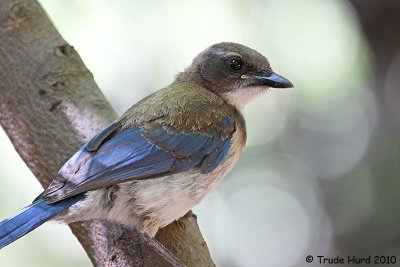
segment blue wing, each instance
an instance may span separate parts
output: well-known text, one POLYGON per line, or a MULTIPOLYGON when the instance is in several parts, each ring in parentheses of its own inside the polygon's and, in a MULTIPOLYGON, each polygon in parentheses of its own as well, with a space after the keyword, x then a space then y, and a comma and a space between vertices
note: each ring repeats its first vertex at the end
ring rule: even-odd
MULTIPOLYGON (((218 127, 212 130, 208 129, 207 133, 198 132, 192 133, 182 133, 159 123, 153 123, 145 129, 137 128, 127 129, 115 134, 115 125, 107 127, 79 150, 60 170, 56 178, 42 196, 50 203, 58 201, 83 192, 132 180, 154 178, 195 168, 199 168, 202 173, 208 173, 215 169, 225 158, 231 147, 231 138, 222 137, 218 127), (114 134, 111 138, 108 134, 114 134)), ((219 128, 230 127, 234 133, 234 121, 230 119, 229 125, 226 118, 220 122, 219 128)))

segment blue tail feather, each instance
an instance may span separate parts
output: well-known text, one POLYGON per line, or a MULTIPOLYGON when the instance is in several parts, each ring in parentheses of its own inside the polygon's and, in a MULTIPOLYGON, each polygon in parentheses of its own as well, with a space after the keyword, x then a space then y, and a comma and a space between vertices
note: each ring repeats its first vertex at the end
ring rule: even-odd
POLYGON ((72 205, 85 197, 81 194, 52 204, 48 204, 45 200, 41 199, 38 200, 26 207, 13 217, 3 220, 0 224, 0 249, 13 242, 36 228, 45 222, 53 218, 61 213, 66 210, 72 205))

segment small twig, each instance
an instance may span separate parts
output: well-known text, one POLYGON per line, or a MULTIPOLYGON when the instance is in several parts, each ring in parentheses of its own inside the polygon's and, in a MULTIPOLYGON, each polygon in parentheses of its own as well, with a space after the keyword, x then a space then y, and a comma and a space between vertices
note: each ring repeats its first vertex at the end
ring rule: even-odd
POLYGON ((160 242, 144 233, 139 234, 144 244, 145 244, 151 248, 156 252, 164 259, 174 267, 186 267, 173 253, 163 246, 160 242))

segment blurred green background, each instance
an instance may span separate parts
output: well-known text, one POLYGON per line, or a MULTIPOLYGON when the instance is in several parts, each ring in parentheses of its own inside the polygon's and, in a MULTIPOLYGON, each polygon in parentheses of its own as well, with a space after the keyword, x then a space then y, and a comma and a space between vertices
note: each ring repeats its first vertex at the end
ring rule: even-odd
MULTIPOLYGON (((400 179, 400 90, 400 1, 393 0, 369 1, 334 1, 306 0, 264 1, 258 0, 148 1, 40 0, 42 5, 64 38, 76 48, 106 96, 119 114, 141 98, 170 83, 176 73, 188 66, 195 55, 211 44, 222 41, 234 41, 250 46, 268 57, 275 71, 290 79, 296 88, 287 90, 273 89, 247 106, 243 112, 247 121, 248 139, 247 146, 238 164, 218 188, 195 209, 201 229, 217 266, 227 267, 246 266, 319 266, 305 263, 306 255, 343 256, 393 255, 400 258, 400 179)), ((89 260, 68 227, 54 223, 48 223, 27 236, 0 251, 0 266, 90 266, 89 260)), ((5 133, 0 131, 0 218, 9 216, 27 204, 41 192, 41 187, 14 150, 5 133)))

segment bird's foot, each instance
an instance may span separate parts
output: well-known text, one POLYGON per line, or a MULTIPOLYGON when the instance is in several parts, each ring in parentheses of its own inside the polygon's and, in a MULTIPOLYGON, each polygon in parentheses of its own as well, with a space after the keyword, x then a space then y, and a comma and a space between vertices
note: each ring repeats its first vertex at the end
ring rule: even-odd
POLYGON ((186 267, 173 253, 166 248, 158 241, 156 239, 151 237, 145 233, 140 233, 140 235, 142 242, 148 246, 160 255, 160 256, 174 267, 186 267))

